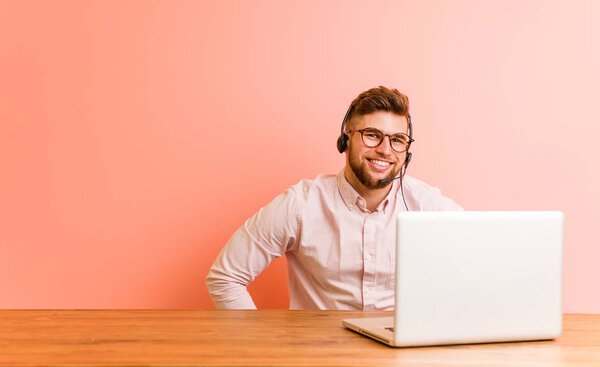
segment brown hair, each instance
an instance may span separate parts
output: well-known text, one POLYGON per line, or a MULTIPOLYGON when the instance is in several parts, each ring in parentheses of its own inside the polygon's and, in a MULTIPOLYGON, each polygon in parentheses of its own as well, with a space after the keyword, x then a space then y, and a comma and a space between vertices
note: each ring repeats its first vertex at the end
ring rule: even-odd
POLYGON ((373 88, 363 92, 353 100, 350 106, 351 112, 346 121, 349 125, 353 117, 366 115, 378 111, 388 111, 403 116, 407 116, 409 113, 409 101, 407 96, 401 93, 396 89, 390 89, 380 85, 378 88, 373 88))

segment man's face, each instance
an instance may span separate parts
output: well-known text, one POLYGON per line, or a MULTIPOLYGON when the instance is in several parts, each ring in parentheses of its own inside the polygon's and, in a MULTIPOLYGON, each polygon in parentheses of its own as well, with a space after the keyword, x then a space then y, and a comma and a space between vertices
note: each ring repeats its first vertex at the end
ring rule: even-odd
POLYGON ((389 137, 384 137, 383 141, 376 147, 368 147, 363 142, 359 130, 371 127, 379 130, 386 134, 390 134, 403 133, 408 135, 408 121, 406 117, 385 111, 378 111, 373 113, 354 118, 349 137, 347 155, 347 166, 349 166, 354 177, 348 177, 348 171, 346 175, 350 182, 355 178, 366 188, 371 189, 380 189, 392 183, 392 180, 380 185, 380 180, 389 179, 397 177, 405 160, 406 152, 399 153, 393 150, 390 145, 389 137))

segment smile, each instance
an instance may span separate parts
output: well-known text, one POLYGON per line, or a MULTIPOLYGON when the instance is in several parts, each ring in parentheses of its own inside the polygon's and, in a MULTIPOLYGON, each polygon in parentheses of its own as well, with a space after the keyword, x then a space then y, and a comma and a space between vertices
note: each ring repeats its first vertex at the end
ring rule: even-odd
POLYGON ((375 168, 380 170, 384 170, 388 168, 391 164, 391 162, 382 161, 382 160, 371 159, 367 159, 368 162, 375 168))

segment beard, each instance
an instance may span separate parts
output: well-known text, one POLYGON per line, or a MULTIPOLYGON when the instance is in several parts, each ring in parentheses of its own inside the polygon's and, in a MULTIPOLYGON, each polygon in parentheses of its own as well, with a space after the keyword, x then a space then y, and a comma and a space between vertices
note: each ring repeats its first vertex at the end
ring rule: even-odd
POLYGON ((391 184, 393 180, 382 182, 380 181, 388 179, 392 179, 396 177, 401 167, 396 168, 391 170, 387 177, 385 177, 382 179, 377 179, 370 175, 367 171, 366 162, 361 162, 360 158, 350 150, 348 150, 350 167, 354 174, 362 184, 366 187, 370 189, 380 189, 385 187, 391 184))

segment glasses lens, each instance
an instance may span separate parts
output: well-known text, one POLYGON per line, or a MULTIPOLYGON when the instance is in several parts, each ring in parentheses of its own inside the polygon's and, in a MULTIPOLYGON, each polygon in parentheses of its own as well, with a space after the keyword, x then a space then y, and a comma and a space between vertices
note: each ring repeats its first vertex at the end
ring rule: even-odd
POLYGON ((406 150, 408 146, 409 142, 409 137, 403 134, 395 134, 390 138, 392 148, 397 152, 402 152, 406 150))
POLYGON ((362 133, 362 138, 364 143, 369 147, 375 147, 379 145, 383 137, 383 133, 380 131, 376 129, 370 128, 366 128, 362 133))

